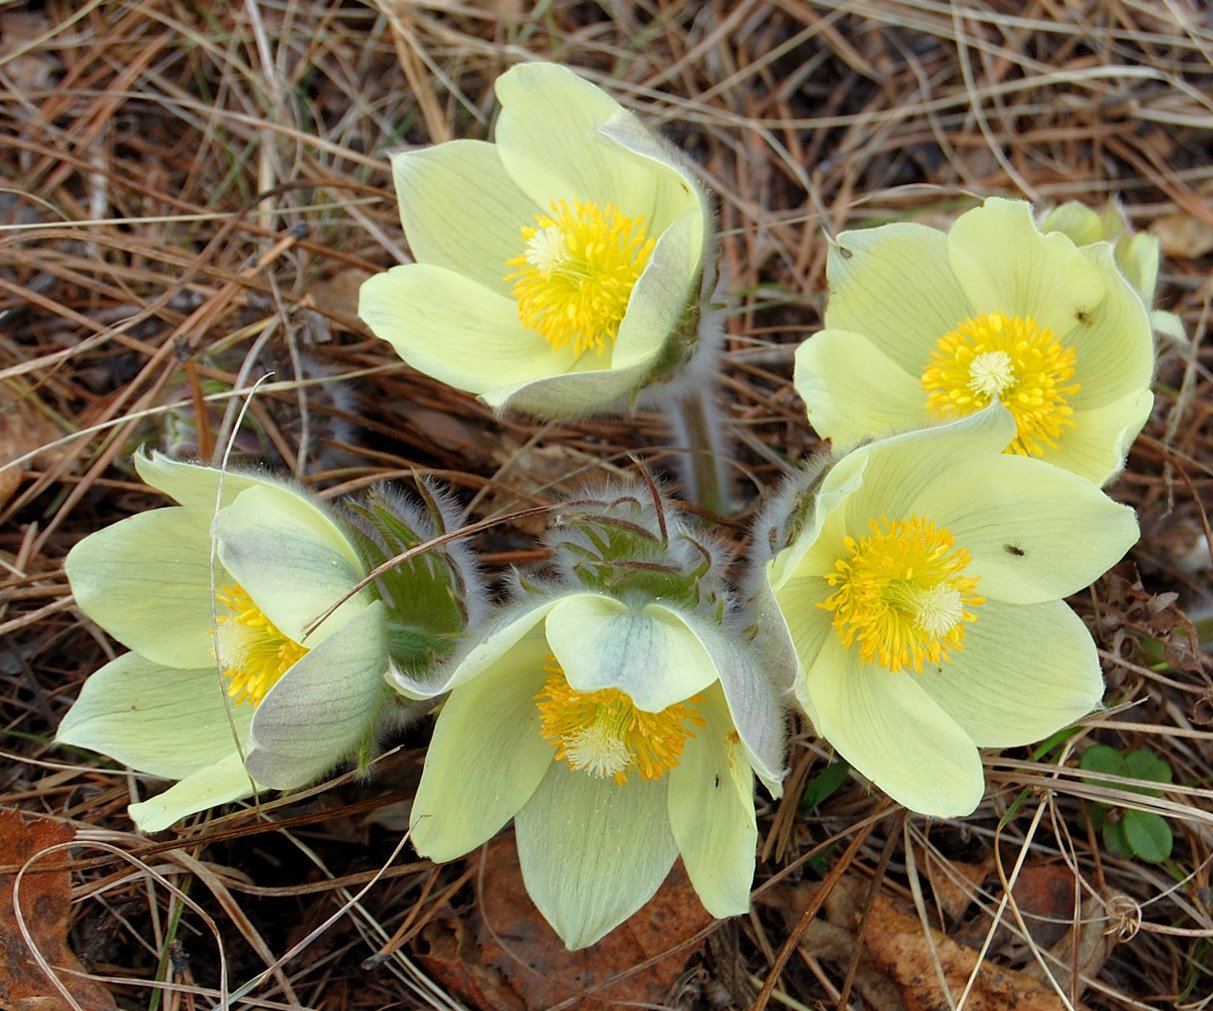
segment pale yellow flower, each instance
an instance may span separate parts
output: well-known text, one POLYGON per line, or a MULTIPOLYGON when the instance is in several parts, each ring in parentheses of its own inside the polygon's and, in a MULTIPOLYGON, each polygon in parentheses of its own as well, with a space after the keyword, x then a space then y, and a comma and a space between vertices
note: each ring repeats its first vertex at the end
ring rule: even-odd
POLYGON ((1118 472, 1152 405, 1153 341, 1143 302, 1118 268, 1110 243, 1080 246, 1062 232, 1041 233, 1026 202, 992 198, 958 218, 948 233, 909 222, 841 233, 830 252, 826 327, 796 350, 795 382, 813 426, 841 452, 866 440, 960 418, 1001 400, 1016 418, 1017 430, 1008 451, 1037 457, 1102 484, 1118 472))
POLYGON ((843 457, 824 478, 790 543, 765 566, 766 581, 775 604, 770 635, 790 637, 800 663, 793 690, 816 730, 856 769, 906 807, 933 816, 968 815, 981 800, 985 784, 978 749, 1023 745, 1043 738, 1099 706, 1103 686, 1095 646, 1083 623, 1061 599, 1087 585, 1120 558, 1138 536, 1133 511, 1110 500, 1088 481, 1041 461, 1003 452, 1017 430, 1007 409, 994 405, 961 420, 874 442, 843 457))
POLYGON ((492 406, 516 408, 541 417, 565 417, 619 407, 646 384, 670 378, 695 352, 709 223, 709 203, 681 159, 607 94, 560 65, 539 63, 515 66, 495 82, 501 105, 494 143, 460 140, 394 156, 392 162, 402 221, 416 263, 393 268, 362 285, 359 315, 414 368, 479 396, 492 406))
POLYGON ((412 696, 449 692, 438 718, 410 818, 411 840, 419 853, 437 861, 452 860, 482 845, 513 818, 524 884, 538 908, 570 949, 588 946, 629 917, 653 895, 679 856, 703 905, 718 918, 748 910, 758 836, 753 793, 755 775, 778 797, 783 770, 784 716, 770 678, 777 669, 790 675, 791 651, 767 650, 734 615, 724 577, 730 555, 713 538, 683 522, 669 504, 646 505, 647 493, 626 488, 565 505, 547 542, 563 585, 527 589, 436 685, 401 672, 394 679, 399 689, 412 696))
POLYGON ((130 806, 131 818, 145 831, 160 831, 187 814, 251 796, 261 788, 291 789, 310 783, 367 745, 378 712, 388 697, 384 679, 389 667, 385 607, 365 590, 349 595, 367 571, 350 541, 321 507, 293 488, 267 478, 177 462, 156 454, 135 457, 141 478, 179 503, 128 518, 84 538, 68 555, 65 566, 79 609, 131 650, 93 673, 59 727, 56 741, 105 753, 134 769, 177 782, 157 797, 130 806))

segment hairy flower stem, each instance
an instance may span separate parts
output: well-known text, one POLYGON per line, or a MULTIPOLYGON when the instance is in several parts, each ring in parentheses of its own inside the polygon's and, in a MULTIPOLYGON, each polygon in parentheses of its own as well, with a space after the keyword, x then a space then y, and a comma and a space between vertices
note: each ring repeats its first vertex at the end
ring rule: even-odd
POLYGON ((669 409, 669 418, 673 427, 675 443, 681 450, 679 456, 682 473, 682 484, 686 500, 718 515, 728 515, 734 510, 735 504, 726 474, 727 457, 724 448, 720 411, 716 401, 717 391, 715 385, 695 384, 672 403, 669 409))

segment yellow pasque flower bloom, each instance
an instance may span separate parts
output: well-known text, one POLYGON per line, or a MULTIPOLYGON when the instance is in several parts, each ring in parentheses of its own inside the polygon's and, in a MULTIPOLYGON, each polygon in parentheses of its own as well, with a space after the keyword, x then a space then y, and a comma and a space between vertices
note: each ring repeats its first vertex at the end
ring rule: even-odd
POLYGON ((261 788, 292 789, 310 783, 366 746, 380 707, 388 696, 384 679, 388 666, 385 606, 364 590, 349 598, 313 630, 310 626, 367 575, 364 564, 346 536, 318 504, 284 484, 253 475, 182 463, 155 454, 135 457, 135 466, 143 480, 179 504, 133 516, 86 537, 67 556, 65 567, 79 609, 131 650, 93 673, 59 727, 57 742, 102 752, 141 772, 179 781, 165 792, 130 807, 131 817, 143 831, 160 831, 187 814, 251 796, 261 788))
POLYGON ((758 832, 753 799, 754 775, 779 797, 784 751, 784 718, 772 680, 787 681, 795 662, 786 643, 757 642, 734 608, 727 582, 728 548, 685 521, 664 497, 644 486, 614 488, 563 504, 547 541, 561 584, 546 587, 524 584, 523 599, 484 632, 438 686, 403 673, 393 676, 400 692, 415 695, 451 692, 438 717, 409 821, 412 846, 434 861, 449 861, 480 846, 513 818, 526 890, 569 949, 591 945, 648 901, 679 856, 703 904, 716 917, 748 910, 758 832))
POLYGON ((992 198, 958 218, 948 233, 914 223, 900 223, 841 233, 828 256, 829 295, 824 328, 796 350, 795 383, 814 427, 841 452, 865 440, 954 420, 1000 400, 1016 418, 1017 432, 1007 451, 1040 458, 1102 485, 1118 472, 1154 401, 1149 388, 1154 365, 1152 331, 1141 299, 1118 267, 1113 247, 1105 242, 1081 246, 1061 231, 1041 233, 1026 202, 992 198))
POLYGON ((1157 237, 1147 232, 1133 232, 1124 213, 1114 201, 1109 201, 1101 211, 1097 212, 1076 201, 1071 201, 1054 208, 1045 215, 1041 223, 1044 232, 1060 232, 1071 238, 1077 246, 1087 246, 1103 242, 1112 242, 1117 265, 1142 300, 1154 329, 1160 333, 1182 341, 1186 340, 1182 321, 1173 313, 1153 308, 1160 260, 1160 243, 1157 237))
POLYGON ((524 882, 535 904, 571 950, 588 946, 626 919, 653 895, 679 855, 704 906, 718 918, 747 911, 757 838, 753 793, 754 774, 778 797, 783 757, 783 717, 760 656, 742 642, 741 631, 664 602, 626 603, 604 593, 569 592, 523 604, 498 620, 440 686, 428 686, 397 673, 397 686, 408 695, 450 691, 438 718, 410 819, 411 842, 420 854, 436 861, 452 860, 482 845, 513 818, 524 882))
POLYGON ((460 140, 393 156, 392 164, 403 226, 416 263, 395 267, 362 285, 359 315, 414 368, 481 397, 493 407, 512 407, 541 417, 558 418, 610 409, 626 401, 645 384, 669 378, 694 354, 710 222, 709 203, 681 159, 608 95, 560 65, 538 63, 515 66, 495 82, 501 105, 494 143, 460 140))
POLYGON ((1095 645, 1082 622, 1061 599, 1085 586, 1118 560, 1137 539, 1133 510, 1115 503, 1082 478, 1033 458, 1003 452, 1017 435, 1014 416, 997 403, 961 420, 871 443, 843 457, 826 475, 791 541, 765 565, 765 581, 773 601, 769 634, 791 638, 799 663, 793 691, 818 732, 854 767, 906 807, 931 816, 965 816, 977 806, 985 789, 978 748, 1018 746, 1039 740, 1097 707, 1103 692, 1095 645))

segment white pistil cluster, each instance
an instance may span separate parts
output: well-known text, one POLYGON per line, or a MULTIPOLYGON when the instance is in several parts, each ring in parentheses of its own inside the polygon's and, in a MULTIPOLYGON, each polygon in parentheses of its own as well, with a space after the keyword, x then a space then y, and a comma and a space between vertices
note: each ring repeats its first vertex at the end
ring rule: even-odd
POLYGON ((968 387, 975 392, 991 399, 996 397, 1013 384, 1015 376, 1012 358, 1005 352, 1000 350, 978 353, 970 363, 968 387))
POLYGON ((935 637, 943 637, 962 621, 964 613, 964 601, 958 589, 947 583, 940 583, 933 587, 918 591, 914 621, 922 630, 935 637))
POLYGON ((618 728, 610 725, 606 719, 599 719, 582 730, 566 743, 565 750, 568 762, 573 769, 586 771, 599 778, 613 777, 627 770, 632 761, 631 754, 621 737, 618 728))
POLYGON ((549 277, 563 266, 569 258, 567 243, 563 230, 554 224, 537 230, 527 241, 524 256, 526 263, 545 277, 549 277))

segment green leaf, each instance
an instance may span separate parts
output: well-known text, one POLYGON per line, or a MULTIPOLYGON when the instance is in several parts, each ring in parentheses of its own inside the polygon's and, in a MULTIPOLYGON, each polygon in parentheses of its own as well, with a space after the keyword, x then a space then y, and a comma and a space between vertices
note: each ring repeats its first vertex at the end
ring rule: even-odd
POLYGON ((1162 817, 1154 813, 1135 810, 1127 810, 1121 821, 1123 836, 1128 846, 1137 857, 1149 863, 1160 863, 1171 855, 1173 838, 1170 828, 1162 817))
MULTIPOLYGON (((1083 754, 1080 760, 1080 768, 1084 770, 1119 776, 1127 775, 1125 761, 1117 750, 1107 745, 1097 744, 1087 749, 1083 754)), ((1085 782, 1101 785, 1107 785, 1091 779, 1084 779, 1085 782)))
POLYGON ((851 767, 844 761, 836 761, 829 765, 809 782, 800 801, 800 810, 806 814, 823 803, 839 789, 846 780, 851 767))
MULTIPOLYGON (((1171 766, 1148 748, 1137 748, 1124 756, 1125 774, 1132 778, 1167 784, 1171 784, 1173 775, 1171 766)), ((1129 789, 1150 796, 1160 797, 1163 791, 1137 787, 1125 787, 1129 789)))
POLYGON ((1106 850, 1112 855, 1125 859, 1130 859, 1134 852, 1126 837, 1123 819, 1105 821, 1102 834, 1106 850))
POLYGON ((450 654, 455 642, 455 638, 435 635, 428 629, 407 623, 392 615, 387 622, 388 648, 389 656, 397 667, 412 670, 417 669, 423 673, 439 660, 450 654))
POLYGON ((1080 727, 1067 727, 1058 731, 1043 741, 1032 750, 1031 755, 1033 761, 1040 761, 1049 756, 1073 736, 1079 732, 1080 727))
MULTIPOLYGON (((397 625, 414 629, 427 640, 440 643, 439 652, 448 652, 453 638, 463 631, 466 623, 466 610, 461 598, 467 591, 456 565, 442 545, 434 547, 396 564, 377 579, 377 586, 397 625)), ((369 537, 362 535, 359 542, 374 568, 443 532, 440 515, 435 508, 428 517, 433 530, 422 528, 422 514, 410 515, 413 511, 374 490, 367 495, 366 505, 353 504, 349 507, 369 528, 369 537)), ((420 654, 393 651, 393 658, 400 665, 427 664, 433 660, 424 656, 425 646, 420 654)))

